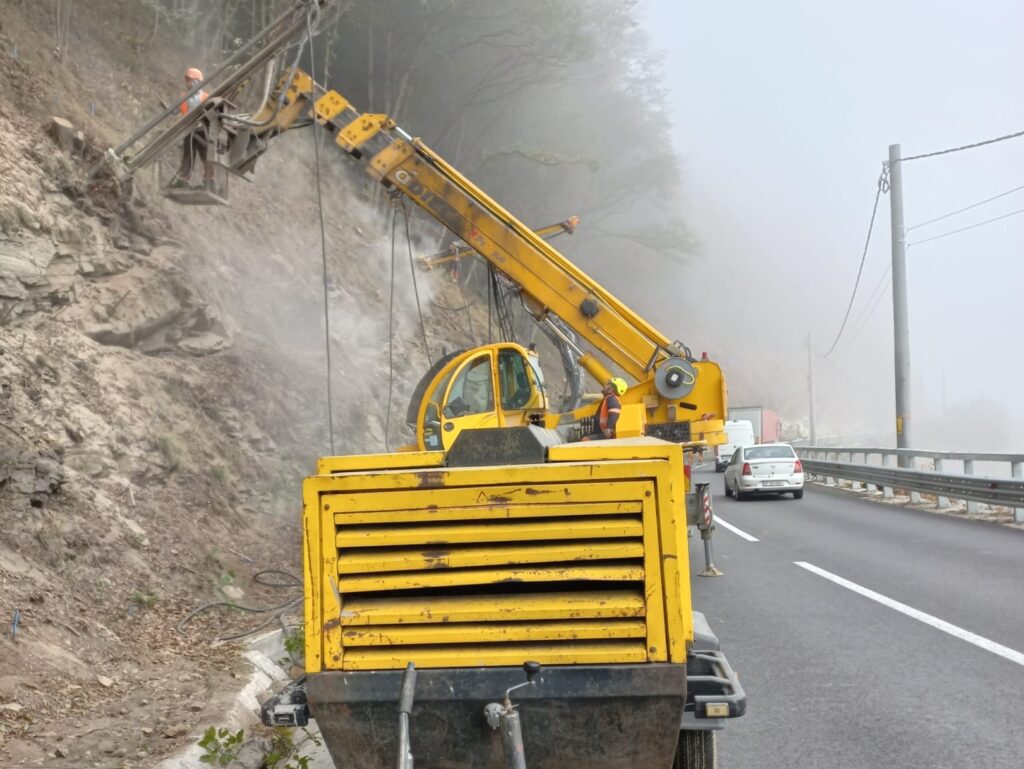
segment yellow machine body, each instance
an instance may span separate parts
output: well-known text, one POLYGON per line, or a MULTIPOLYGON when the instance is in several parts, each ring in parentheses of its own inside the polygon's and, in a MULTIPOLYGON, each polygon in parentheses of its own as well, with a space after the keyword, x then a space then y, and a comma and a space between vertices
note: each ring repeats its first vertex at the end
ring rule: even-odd
POLYGON ((533 658, 544 664, 684 663, 692 634, 682 448, 651 437, 551 446, 545 462, 487 467, 445 468, 445 453, 432 451, 325 458, 303 485, 306 671, 398 669, 414 659, 418 668, 509 666, 533 658))

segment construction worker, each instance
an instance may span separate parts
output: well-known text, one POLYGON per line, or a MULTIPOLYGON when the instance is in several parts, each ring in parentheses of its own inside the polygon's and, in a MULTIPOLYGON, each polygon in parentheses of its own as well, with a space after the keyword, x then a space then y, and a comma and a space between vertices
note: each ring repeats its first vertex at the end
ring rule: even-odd
MULTIPOLYGON (((171 187, 189 187, 196 155, 203 162, 203 185, 210 191, 215 191, 214 172, 214 163, 208 159, 206 129, 200 124, 184 139, 182 159, 178 172, 171 183, 171 187)), ((201 90, 181 102, 180 113, 185 115, 200 106, 208 97, 206 90, 201 90)), ((197 68, 192 67, 185 71, 186 94, 191 91, 203 80, 203 73, 197 68)))
POLYGON ((603 397, 598 411, 597 432, 583 439, 590 440, 610 439, 616 437, 616 426, 622 409, 620 396, 624 394, 628 388, 627 383, 619 377, 615 377, 607 381, 602 390, 603 397))

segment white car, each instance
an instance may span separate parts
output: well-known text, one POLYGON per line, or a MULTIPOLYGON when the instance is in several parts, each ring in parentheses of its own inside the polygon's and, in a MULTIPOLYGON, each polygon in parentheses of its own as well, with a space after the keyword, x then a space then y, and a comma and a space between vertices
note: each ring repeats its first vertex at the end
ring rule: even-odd
POLYGON ((734 493, 737 499, 743 499, 756 494, 779 494, 792 493, 795 499, 801 499, 803 495, 804 478, 802 463, 791 446, 787 444, 777 443, 743 447, 736 449, 725 471, 724 483, 726 497, 732 497, 734 493))

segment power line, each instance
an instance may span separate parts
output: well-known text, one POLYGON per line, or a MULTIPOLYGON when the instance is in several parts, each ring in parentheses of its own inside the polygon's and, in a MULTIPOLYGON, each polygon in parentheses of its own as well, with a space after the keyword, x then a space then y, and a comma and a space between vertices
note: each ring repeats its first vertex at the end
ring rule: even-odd
POLYGON ((835 349, 847 324, 855 299, 863 270, 870 242, 880 197, 883 191, 888 191, 888 166, 884 165, 878 180, 875 197, 864 247, 852 293, 840 328, 828 351, 818 357, 824 358, 829 356, 835 349))
POLYGON ((879 293, 883 290, 883 286, 889 277, 893 265, 888 264, 862 306, 860 311, 857 316, 853 319, 852 324, 855 333, 861 326, 862 321, 873 311, 872 305, 879 293))
POLYGON ((877 296, 873 295, 865 306, 865 310, 855 322, 855 328, 852 334, 851 343, 856 340, 867 326, 871 318, 877 309, 885 295, 885 290, 889 285, 891 281, 891 264, 883 275, 876 288, 877 292, 877 296))
POLYGON ((940 239, 969 230, 984 226, 985 225, 1024 213, 1024 208, 1015 211, 961 228, 921 240, 908 243, 907 247, 923 244, 931 241, 940 239))
MULTIPOLYGON (((319 224, 322 265, 323 295, 323 305, 325 329, 326 377, 327 410, 329 433, 329 440, 331 455, 335 454, 333 410, 332 375, 329 297, 328 293, 329 283, 324 211, 322 195, 320 148, 317 133, 319 122, 314 119, 312 133, 314 146, 316 190, 319 224)), ((313 45, 314 27, 312 21, 313 7, 312 5, 306 15, 307 39, 310 50, 310 77, 315 83, 315 54, 313 45)))
POLYGON ((976 148, 1012 139, 1024 136, 1024 130, 1017 132, 969 144, 898 159, 901 162, 905 162, 948 154, 976 148))
POLYGON ((1007 196, 1018 191, 1024 190, 1024 184, 989 198, 985 199, 935 218, 906 228, 906 232, 929 225, 972 209, 1007 196))

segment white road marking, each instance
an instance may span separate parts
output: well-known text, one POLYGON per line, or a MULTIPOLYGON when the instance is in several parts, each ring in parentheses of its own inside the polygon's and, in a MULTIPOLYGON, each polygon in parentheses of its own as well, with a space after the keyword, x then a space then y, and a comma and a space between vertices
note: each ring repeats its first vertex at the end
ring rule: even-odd
POLYGON ((716 523, 731 531, 749 542, 759 542, 760 540, 737 527, 729 523, 716 514, 715 513, 714 518, 716 523))
POLYGON ((931 626, 946 633, 1020 665, 1024 666, 1024 653, 1014 650, 921 611, 845 579, 807 562, 793 562, 798 566, 872 600, 931 626))

